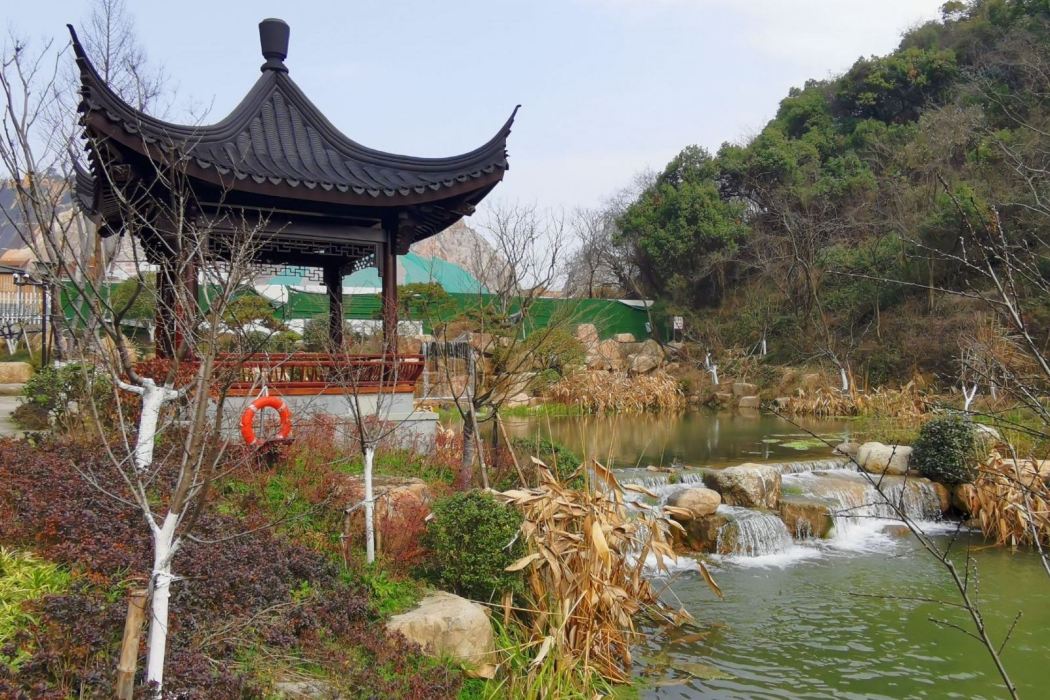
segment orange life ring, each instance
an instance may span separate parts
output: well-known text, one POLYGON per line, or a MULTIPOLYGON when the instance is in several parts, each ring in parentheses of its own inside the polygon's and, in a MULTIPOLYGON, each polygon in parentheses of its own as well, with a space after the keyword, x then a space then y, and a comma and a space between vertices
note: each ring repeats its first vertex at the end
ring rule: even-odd
POLYGON ((272 408, 278 411, 280 419, 280 427, 277 438, 282 440, 289 437, 292 429, 291 418, 291 412, 285 401, 279 397, 273 396, 265 396, 256 399, 245 410, 241 418, 241 433, 247 445, 252 446, 262 442, 256 436, 254 430, 254 418, 259 411, 265 408, 272 408))

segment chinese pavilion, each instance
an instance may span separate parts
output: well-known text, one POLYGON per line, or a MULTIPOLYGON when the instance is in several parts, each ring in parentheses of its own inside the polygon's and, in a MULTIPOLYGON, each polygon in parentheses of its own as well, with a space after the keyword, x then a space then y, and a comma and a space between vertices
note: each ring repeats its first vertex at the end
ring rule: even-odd
MULTIPOLYGON (((151 190, 150 196, 164 198, 165 179, 157 173, 178 161, 181 186, 192 190, 190 210, 177 212, 207 229, 207 254, 220 262, 230 255, 233 222, 246 222, 259 232, 252 263, 277 269, 293 268, 324 282, 328 292, 331 344, 341 348, 343 331, 342 276, 375 264, 381 276, 385 348, 396 354, 397 302, 396 255, 408 253, 410 244, 436 234, 471 212, 502 179, 508 168, 506 145, 514 113, 489 141, 469 153, 440 159, 396 155, 364 147, 339 131, 292 80, 286 65, 290 28, 282 19, 265 19, 258 25, 264 62, 257 82, 227 117, 209 126, 183 125, 161 121, 126 103, 102 78, 69 26, 81 82, 80 114, 89 168, 77 172, 77 197, 103 237, 130 231, 112 188, 132 183, 151 190)), ((132 229, 150 261, 162 271, 172 268, 170 211, 132 229)), ((172 319, 158 318, 158 354, 172 354, 179 347, 172 319)), ((187 273, 196 285, 196 271, 187 273)))

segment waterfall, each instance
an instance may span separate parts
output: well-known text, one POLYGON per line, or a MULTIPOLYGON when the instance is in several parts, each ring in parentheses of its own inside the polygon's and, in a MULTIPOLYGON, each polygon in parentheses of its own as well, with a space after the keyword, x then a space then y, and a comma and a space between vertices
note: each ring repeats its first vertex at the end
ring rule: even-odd
POLYGON ((798 488, 804 495, 824 499, 830 502, 835 525, 831 544, 838 548, 853 549, 870 547, 873 538, 884 537, 882 530, 888 521, 901 522, 894 508, 895 504, 911 521, 932 521, 941 519, 939 498, 931 482, 921 479, 894 476, 884 477, 872 476, 874 484, 861 474, 845 470, 795 474, 784 477, 784 488, 798 488))
POLYGON ((845 458, 836 458, 807 461, 800 461, 777 463, 770 464, 775 467, 784 475, 826 470, 855 470, 856 468, 852 462, 845 458))
POLYGON ((717 548, 720 553, 729 553, 752 557, 782 553, 793 547, 792 538, 784 522, 775 514, 763 511, 731 506, 721 505, 717 512, 730 520, 718 530, 717 548))

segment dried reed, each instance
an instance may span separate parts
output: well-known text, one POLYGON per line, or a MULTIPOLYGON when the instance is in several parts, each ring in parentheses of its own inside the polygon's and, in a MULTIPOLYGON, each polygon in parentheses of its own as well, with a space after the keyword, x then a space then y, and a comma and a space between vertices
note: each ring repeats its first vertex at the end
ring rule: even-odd
POLYGON ((1005 459, 995 451, 981 469, 970 496, 971 511, 979 520, 983 533, 1001 545, 1035 545, 1037 541, 1044 546, 1050 545, 1050 462, 1043 460, 1023 460, 1005 459))
MULTIPOLYGON (((670 518, 645 505, 628 503, 624 496, 624 488, 607 469, 593 460, 588 466, 598 486, 578 491, 564 486, 540 460, 533 459, 542 481, 537 488, 507 491, 497 497, 521 510, 525 518, 520 532, 529 553, 507 569, 524 571, 528 589, 519 616, 528 636, 524 647, 537 650, 529 666, 528 684, 548 683, 556 677, 560 693, 576 679, 577 692, 596 677, 615 684, 630 680, 631 646, 639 637, 635 622, 642 616, 678 623, 691 619, 687 612, 667 606, 643 571, 648 558, 666 573, 666 559, 674 560, 668 528, 676 526, 670 518)), ((701 569, 709 583, 718 590, 705 569, 701 569)))
POLYGON ((684 408, 685 400, 677 379, 663 371, 655 371, 649 374, 629 375, 625 372, 581 371, 562 378, 547 391, 548 398, 562 404, 578 406, 588 413, 641 413, 649 411, 676 411, 684 408))
POLYGON ((844 393, 836 389, 822 387, 811 390, 799 389, 795 396, 790 397, 786 406, 786 412, 795 415, 809 415, 822 417, 863 415, 875 417, 917 417, 925 414, 933 408, 933 401, 921 391, 917 383, 910 382, 900 389, 886 389, 882 388, 866 393, 856 392, 844 393))

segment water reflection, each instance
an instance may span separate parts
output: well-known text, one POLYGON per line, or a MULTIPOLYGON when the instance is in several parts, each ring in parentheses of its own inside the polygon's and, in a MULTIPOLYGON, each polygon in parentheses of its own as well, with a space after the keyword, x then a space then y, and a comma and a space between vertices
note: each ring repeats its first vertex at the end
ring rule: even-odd
POLYGON ((694 412, 675 416, 657 415, 509 418, 505 420, 508 432, 514 436, 549 437, 572 448, 580 454, 593 455, 622 467, 671 464, 676 462, 689 466, 718 466, 745 461, 786 461, 824 456, 830 452, 826 446, 813 440, 804 430, 811 431, 833 442, 850 436, 847 421, 810 419, 799 420, 797 425, 773 415, 756 413, 748 414, 694 412))

